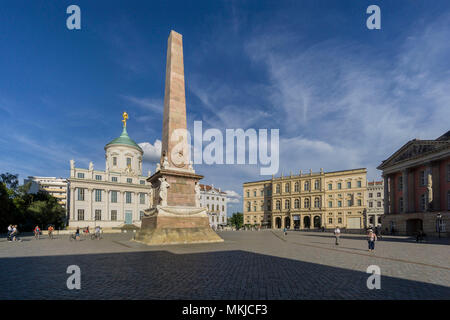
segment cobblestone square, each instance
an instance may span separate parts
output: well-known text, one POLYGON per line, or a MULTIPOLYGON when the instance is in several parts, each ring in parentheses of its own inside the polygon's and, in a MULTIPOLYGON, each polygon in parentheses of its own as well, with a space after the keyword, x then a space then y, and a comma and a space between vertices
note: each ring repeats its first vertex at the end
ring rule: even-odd
POLYGON ((55 239, 24 237, 22 242, 8 243, 5 238, 0 238, 0 299, 238 299, 450 299, 450 248, 448 239, 426 243, 418 243, 406 237, 385 237, 376 243, 376 250, 372 253, 367 251, 367 243, 362 235, 342 235, 340 245, 335 247, 333 234, 328 233, 291 231, 285 236, 281 231, 266 230, 262 231, 225 231, 218 234, 224 239, 224 243, 149 247, 132 241, 133 233, 105 234, 101 241, 85 238, 80 241, 69 241, 68 235, 58 235, 55 239), (69 276, 66 272, 68 265, 78 265, 81 270, 81 290, 69 290, 65 284, 69 276), (368 290, 366 283, 369 275, 366 271, 369 265, 378 265, 381 270, 381 290, 368 290))

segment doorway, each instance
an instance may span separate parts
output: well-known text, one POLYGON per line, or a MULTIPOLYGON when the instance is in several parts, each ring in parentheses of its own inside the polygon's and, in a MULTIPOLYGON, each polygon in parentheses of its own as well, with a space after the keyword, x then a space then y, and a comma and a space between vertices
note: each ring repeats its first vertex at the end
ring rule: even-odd
POLYGON ((305 216, 304 219, 304 228, 305 228, 309 229, 311 225, 310 217, 309 216, 305 216))

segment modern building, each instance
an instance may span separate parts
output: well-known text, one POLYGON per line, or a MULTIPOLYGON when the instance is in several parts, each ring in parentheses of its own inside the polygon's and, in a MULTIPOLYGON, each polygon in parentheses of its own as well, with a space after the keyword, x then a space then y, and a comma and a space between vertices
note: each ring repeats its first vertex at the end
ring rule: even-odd
POLYGON ((381 226, 381 217, 384 213, 384 185, 383 180, 379 181, 374 181, 368 182, 367 189, 367 209, 365 219, 365 227, 372 227, 381 226))
POLYGON ((382 218, 383 231, 412 235, 421 230, 428 235, 449 234, 448 226, 450 218, 450 130, 440 137, 434 140, 425 140, 413 139, 405 144, 387 159, 382 162, 378 168, 382 173, 384 180, 384 214, 382 218))
POLYGON ((302 171, 297 175, 274 177, 272 179, 243 183, 243 200, 244 224, 259 225, 263 227, 280 228, 305 229, 320 228, 333 229, 337 226, 348 229, 364 229, 364 213, 366 209, 365 197, 367 188, 366 181, 367 170, 365 168, 330 172, 324 172, 322 168, 319 172, 302 173, 302 171))
POLYGON ((104 228, 121 227, 125 225, 134 225, 139 228, 145 210, 152 205, 151 186, 146 180, 150 174, 142 176, 142 163, 143 149, 128 136, 126 128, 126 120, 128 116, 124 113, 124 124, 122 134, 104 147, 106 160, 106 171, 95 170, 91 161, 88 169, 75 167, 75 162, 71 160, 69 181, 70 195, 70 214, 69 227, 73 228, 99 225, 104 228))
POLYGON ((215 229, 221 226, 225 226, 227 223, 227 194, 219 189, 215 188, 209 185, 200 184, 200 207, 207 207, 207 213, 209 217, 210 226, 215 229))
POLYGON ((59 204, 63 207, 67 209, 68 189, 68 180, 64 178, 50 177, 29 176, 27 179, 24 179, 24 184, 31 182, 31 185, 29 191, 31 193, 36 193, 40 190, 48 193, 57 199, 59 204))

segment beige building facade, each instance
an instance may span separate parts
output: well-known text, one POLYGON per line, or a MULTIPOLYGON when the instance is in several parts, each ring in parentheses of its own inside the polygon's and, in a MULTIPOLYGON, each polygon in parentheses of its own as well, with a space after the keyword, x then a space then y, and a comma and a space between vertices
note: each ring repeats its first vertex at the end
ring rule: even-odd
POLYGON ((359 229, 364 228, 364 213, 366 209, 365 197, 367 188, 366 181, 367 170, 364 168, 331 172, 324 172, 322 168, 320 172, 311 172, 305 173, 301 172, 297 175, 281 176, 266 180, 244 183, 243 188, 244 201, 243 199, 244 224, 273 228, 304 229, 331 229, 337 227, 348 229, 359 229))

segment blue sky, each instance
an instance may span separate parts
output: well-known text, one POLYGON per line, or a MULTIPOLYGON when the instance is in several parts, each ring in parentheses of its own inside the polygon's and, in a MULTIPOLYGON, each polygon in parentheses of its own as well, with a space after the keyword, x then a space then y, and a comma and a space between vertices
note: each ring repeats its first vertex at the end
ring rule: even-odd
MULTIPOLYGON (((104 169, 104 145, 121 134, 121 114, 125 109, 129 113, 128 133, 138 143, 146 143, 146 162, 143 168, 154 170, 154 161, 157 157, 154 146, 161 137, 167 38, 172 28, 183 35, 188 125, 191 129, 194 120, 203 120, 203 128, 280 128, 280 174, 322 168, 327 171, 366 167, 369 179, 379 179, 378 165, 398 148, 412 138, 433 139, 450 129, 450 3, 446 1, 356 1, 352 0, 320 1, 36 1, 3 1, 0 8, 0 172, 18 173, 21 180, 29 175, 69 176, 69 159, 75 159, 77 167, 87 167, 92 160, 96 169, 104 169), (81 7, 82 30, 70 32, 66 27, 66 8, 73 3, 81 7), (373 3, 381 7, 381 30, 368 30, 366 8, 373 3)), ((196 172, 206 175, 203 182, 242 194, 242 182, 264 179, 256 165, 197 165, 196 172)), ((229 208, 229 214, 243 207, 237 196, 229 208)))

